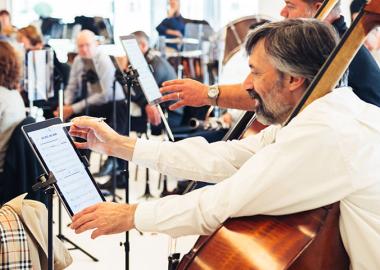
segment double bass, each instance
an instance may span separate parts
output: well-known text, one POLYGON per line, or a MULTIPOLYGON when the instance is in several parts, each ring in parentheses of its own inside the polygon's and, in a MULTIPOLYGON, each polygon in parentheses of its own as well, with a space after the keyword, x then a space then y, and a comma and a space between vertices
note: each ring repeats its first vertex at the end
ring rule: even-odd
MULTIPOLYGON (((215 232, 210 236, 201 236, 192 249, 180 262, 178 269, 266 269, 290 269, 294 270, 303 269, 349 269, 349 259, 341 241, 339 229, 339 202, 335 204, 317 209, 284 216, 269 216, 261 215, 229 219, 215 232)), ((372 0, 364 7, 307 89, 303 97, 287 119, 284 125, 288 124, 294 117, 310 103, 331 91, 335 86, 347 68, 368 34, 372 29, 380 24, 380 0, 372 0)), ((250 117, 246 116, 246 121, 253 121, 254 113, 250 117)))

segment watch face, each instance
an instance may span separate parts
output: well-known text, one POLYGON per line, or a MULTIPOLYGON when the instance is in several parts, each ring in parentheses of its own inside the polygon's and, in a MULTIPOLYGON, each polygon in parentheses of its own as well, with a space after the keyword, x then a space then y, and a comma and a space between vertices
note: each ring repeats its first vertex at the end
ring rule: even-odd
POLYGON ((209 92, 208 90, 208 94, 209 98, 215 98, 217 97, 219 93, 219 89, 218 88, 210 87, 209 92))

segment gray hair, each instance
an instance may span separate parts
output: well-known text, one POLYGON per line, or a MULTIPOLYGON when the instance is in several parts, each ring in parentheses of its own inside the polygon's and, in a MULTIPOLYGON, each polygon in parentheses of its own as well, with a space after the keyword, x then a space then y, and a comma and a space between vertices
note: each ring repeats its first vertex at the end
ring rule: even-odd
POLYGON ((271 62, 278 71, 296 77, 302 77, 306 79, 305 86, 308 86, 324 63, 327 58, 335 47, 338 41, 338 36, 335 30, 329 25, 314 19, 289 19, 284 21, 268 23, 252 31, 248 36, 246 42, 246 51, 249 56, 253 49, 260 40, 264 40, 264 47, 266 52, 269 56, 271 62))
POLYGON ((132 33, 131 34, 132 36, 133 34, 139 43, 142 41, 140 40, 145 40, 148 45, 150 40, 148 35, 143 31, 136 31, 132 33))

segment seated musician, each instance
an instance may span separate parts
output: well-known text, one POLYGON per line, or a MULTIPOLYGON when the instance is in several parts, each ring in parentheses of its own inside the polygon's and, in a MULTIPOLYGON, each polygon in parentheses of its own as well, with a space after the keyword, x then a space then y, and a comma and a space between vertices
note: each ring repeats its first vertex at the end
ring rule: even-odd
MULTIPOLYGON (((74 115, 82 115, 87 111, 90 115, 98 117, 105 117, 111 121, 114 76, 115 74, 115 69, 109 57, 98 49, 94 33, 88 30, 83 30, 78 34, 76 42, 78 54, 75 58, 71 68, 68 84, 64 92, 64 101, 65 105, 63 109, 64 119, 68 119, 74 115), (86 72, 82 59, 92 59, 97 72, 86 72), (97 83, 101 85, 100 89, 93 86, 97 83), (86 89, 83 88, 83 83, 85 79, 86 83, 86 89)), ((115 97, 117 101, 124 100, 125 96, 119 83, 116 83, 115 97)), ((126 119, 118 118, 117 126, 122 127, 126 119)), ((58 111, 55 111, 55 115, 58 116, 58 111)))
POLYGON ((101 203, 88 208, 74 216, 72 227, 78 233, 94 228, 92 239, 102 235, 122 232, 136 228, 142 231, 167 233, 175 237, 190 234, 210 234, 229 218, 262 214, 269 215, 283 215, 317 208, 340 201, 340 230, 345 247, 350 257, 352 269, 377 269, 380 264, 378 253, 380 245, 380 170, 378 165, 380 158, 380 109, 359 99, 349 87, 339 87, 309 105, 285 126, 281 126, 299 101, 305 90, 335 46, 338 39, 334 30, 326 24, 313 20, 287 20, 263 25, 248 35, 246 46, 251 72, 243 83, 246 90, 245 99, 251 99, 258 118, 262 122, 271 125, 259 134, 239 141, 220 142, 209 144, 202 138, 193 138, 174 143, 143 140, 120 136, 104 123, 96 123, 83 117, 75 119, 70 131, 72 135, 84 138, 88 142, 77 144, 78 148, 89 148, 155 169, 165 174, 196 180, 205 179, 218 184, 194 191, 182 196, 170 196, 159 200, 132 204, 101 203))
MULTIPOLYGON (((183 80, 176 80, 172 82, 165 82, 163 92, 180 91, 182 99, 175 104, 171 105, 170 109, 177 109, 182 106, 186 105, 193 106, 202 106, 217 103, 218 106, 228 108, 237 108, 245 110, 250 110, 254 105, 254 101, 244 100, 245 90, 241 84, 225 85, 219 85, 219 96, 208 96, 209 87, 194 80, 187 79, 183 80)), ((348 86, 352 87, 354 92, 358 97, 367 102, 380 107, 380 69, 376 62, 367 49, 363 46, 359 50, 349 67, 348 86)), ((280 14, 285 18, 309 18, 315 15, 323 1, 321 0, 285 0, 286 4, 280 14)), ((332 24, 341 37, 347 29, 346 24, 340 10, 340 5, 339 1, 326 20, 326 21, 332 24)), ((167 96, 163 100, 177 100, 177 92, 167 96)))
POLYGON ((19 81, 21 77, 21 70, 20 61, 14 48, 6 41, 0 41, 0 176, 3 171, 4 162, 7 148, 8 148, 8 144, 12 134, 17 125, 26 117, 26 112, 23 100, 18 90, 19 88, 19 81))

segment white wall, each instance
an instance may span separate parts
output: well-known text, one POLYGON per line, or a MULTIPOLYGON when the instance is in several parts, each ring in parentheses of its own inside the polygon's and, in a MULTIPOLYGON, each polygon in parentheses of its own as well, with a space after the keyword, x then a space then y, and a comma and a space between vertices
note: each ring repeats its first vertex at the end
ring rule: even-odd
POLYGON ((258 4, 259 6, 258 11, 259 9, 258 14, 261 15, 268 16, 274 19, 275 20, 279 20, 283 18, 280 16, 280 12, 282 8, 284 5, 284 1, 278 0, 260 0, 258 4))
POLYGON ((7 0, 0 0, 0 10, 5 9, 10 9, 10 4, 9 2, 11 1, 7 0))

